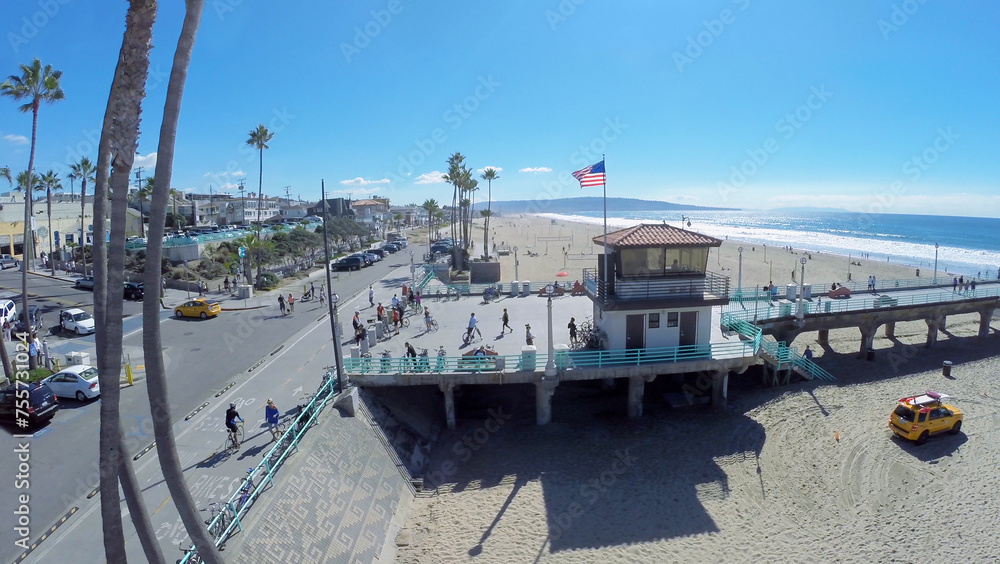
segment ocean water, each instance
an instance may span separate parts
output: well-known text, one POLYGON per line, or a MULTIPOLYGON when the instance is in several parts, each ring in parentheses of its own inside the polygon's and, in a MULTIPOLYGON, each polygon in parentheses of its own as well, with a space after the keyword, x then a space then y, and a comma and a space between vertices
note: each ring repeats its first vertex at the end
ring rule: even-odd
MULTIPOLYGON (((846 212, 792 211, 710 211, 645 210, 637 212, 618 212, 615 217, 608 217, 609 230, 645 223, 659 223, 664 221, 673 226, 681 226, 682 217, 689 218, 691 230, 722 239, 726 238, 777 247, 786 246, 813 251, 859 257, 865 252, 869 255, 868 260, 879 260, 933 270, 937 243, 938 272, 973 275, 981 272, 983 277, 996 277, 1000 262, 1000 219, 896 214, 863 214, 846 212)), ((603 224, 603 210, 568 210, 561 214, 540 214, 546 217, 598 224, 603 224)))

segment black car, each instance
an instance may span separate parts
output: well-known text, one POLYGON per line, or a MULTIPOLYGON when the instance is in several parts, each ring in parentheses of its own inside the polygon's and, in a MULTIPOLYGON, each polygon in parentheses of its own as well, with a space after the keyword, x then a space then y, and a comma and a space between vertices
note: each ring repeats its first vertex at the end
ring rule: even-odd
POLYGON ((436 243, 431 246, 430 251, 431 253, 446 254, 451 252, 452 248, 451 244, 440 243, 436 243))
POLYGON ((29 427, 33 427, 53 417, 59 407, 58 400, 49 385, 33 382, 26 385, 10 387, 0 391, 0 421, 17 426, 19 418, 26 417, 29 427))
POLYGON ((124 284, 124 299, 138 300, 142 300, 144 295, 143 288, 143 284, 134 282, 126 281, 124 284))
POLYGON ((365 251, 365 252, 370 253, 372 253, 379 256, 379 257, 384 258, 388 253, 384 249, 380 248, 373 248, 365 251))
POLYGON ((42 329, 43 325, 42 313, 39 307, 34 305, 29 305, 28 307, 29 319, 31 324, 30 331, 25 331, 23 315, 18 315, 14 326, 15 332, 38 332, 42 329))
POLYGON ((381 248, 390 253, 394 253, 400 250, 401 248, 400 246, 394 243, 388 243, 384 245, 381 248))
POLYGON ((364 262, 361 257, 345 257, 337 261, 334 261, 331 265, 331 269, 341 271, 346 270, 348 271, 359 270, 364 266, 364 262))

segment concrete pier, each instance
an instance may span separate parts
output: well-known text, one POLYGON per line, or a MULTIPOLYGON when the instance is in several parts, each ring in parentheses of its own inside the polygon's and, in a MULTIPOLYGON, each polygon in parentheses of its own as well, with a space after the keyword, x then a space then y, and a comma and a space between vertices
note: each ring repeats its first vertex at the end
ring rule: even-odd
POLYGON ((447 426, 448 429, 456 429, 456 415, 454 399, 454 385, 449 383, 442 383, 438 386, 444 394, 445 411, 447 426))

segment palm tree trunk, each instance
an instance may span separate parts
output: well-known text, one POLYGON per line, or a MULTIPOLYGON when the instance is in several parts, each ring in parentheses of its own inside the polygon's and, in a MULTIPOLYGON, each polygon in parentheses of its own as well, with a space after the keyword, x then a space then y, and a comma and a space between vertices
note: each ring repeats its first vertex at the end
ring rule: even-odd
MULTIPOLYGON (((144 296, 143 309, 143 344, 148 396, 153 423, 157 452, 165 482, 183 523, 204 562, 215 564, 222 564, 222 559, 204 525, 186 483, 171 426, 169 394, 163 358, 159 318, 159 301, 155 293, 144 296)), ((149 238, 144 283, 146 287, 159 287, 161 275, 159 267, 162 257, 162 241, 166 212, 166 204, 171 178, 177 127, 184 86, 203 7, 203 0, 187 0, 185 17, 175 53, 169 81, 158 143, 152 198, 149 238)))
POLYGON ((54 278, 56 274, 55 269, 55 261, 53 256, 54 250, 54 243, 52 227, 52 198, 51 187, 47 187, 46 191, 47 201, 48 232, 49 242, 49 260, 51 269, 51 273, 54 278))
MULTIPOLYGON (((22 314, 24 321, 24 325, 27 329, 32 326, 29 319, 28 284, 28 270, 31 254, 33 239, 31 235, 30 222, 32 215, 32 200, 31 196, 33 180, 33 168, 35 152, 37 131, 38 103, 36 100, 33 108, 32 137, 27 175, 27 183, 25 187, 25 202, 21 271, 22 301, 22 314)), ((36 356, 29 356, 29 369, 37 368, 36 356)))
MULTIPOLYGON (((147 561, 150 563, 165 564, 165 559, 155 534, 154 529, 142 496, 142 491, 129 458, 121 456, 118 469, 119 478, 130 517, 136 530, 147 561)), ((120 451, 126 453, 126 443, 123 434, 120 434, 120 451)))
MULTIPOLYGON (((95 276, 94 299, 96 324, 103 328, 95 336, 102 397, 100 408, 100 491, 105 557, 109 562, 126 562, 126 556, 118 486, 121 479, 127 493, 140 491, 133 472, 121 472, 122 465, 132 465, 123 447, 119 412, 122 328, 122 302, 120 294, 124 276, 124 208, 129 180, 128 176, 137 143, 141 102, 145 94, 144 86, 148 71, 153 22, 156 14, 156 0, 132 0, 126 16, 126 28, 105 115, 99 148, 94 191, 95 276), (108 254, 104 234, 107 205, 108 177, 112 143, 119 150, 118 159, 114 164, 114 209, 119 210, 119 218, 112 217, 117 252, 108 254), (108 287, 118 290, 109 293, 108 287)), ((150 523, 136 516, 133 520, 145 546, 157 544, 150 523)), ((133 499, 129 505, 144 513, 142 496, 133 499)))
MULTIPOLYGON (((261 220, 262 208, 262 164, 263 146, 259 150, 259 177, 258 200, 257 226, 256 227, 258 244, 260 240, 260 234, 262 226, 261 220)), ((261 254, 261 249, 259 245, 256 252, 257 262, 257 273, 255 286, 259 287, 260 281, 262 261, 261 254)))
POLYGON ((81 221, 80 242, 83 272, 84 277, 86 274, 86 248, 85 243, 86 239, 85 218, 85 204, 86 182, 86 174, 82 180, 81 191, 81 221))

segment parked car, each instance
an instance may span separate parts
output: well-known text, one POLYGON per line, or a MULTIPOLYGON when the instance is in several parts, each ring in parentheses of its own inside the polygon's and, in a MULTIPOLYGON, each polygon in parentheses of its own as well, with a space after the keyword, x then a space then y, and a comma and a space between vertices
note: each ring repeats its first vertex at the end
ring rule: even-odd
POLYGON ((4 270, 8 268, 17 268, 19 264, 17 259, 11 255, 7 254, 0 254, 0 269, 4 270))
POLYGON ((371 266, 372 262, 369 258, 362 253, 356 253, 348 256, 351 257, 356 257, 361 259, 364 267, 371 266))
POLYGON ((372 264, 381 260, 381 255, 374 253, 370 251, 365 251, 363 254, 372 264))
POLYGON ((82 402, 100 396, 98 372, 96 368, 86 365, 72 365, 41 381, 48 385, 57 397, 67 398, 73 397, 82 402))
POLYGON ((74 284, 74 287, 78 289, 86 289, 93 290, 95 285, 95 280, 92 275, 88 275, 77 279, 74 284))
POLYGON ((408 243, 407 239, 403 238, 399 238, 392 242, 398 244, 403 248, 407 247, 408 243))
POLYGON ((388 252, 381 248, 372 248, 374 249, 369 249, 364 252, 374 254, 382 258, 384 258, 388 252))
POLYGON ((400 251, 401 247, 395 243, 386 243, 386 244, 382 246, 382 248, 390 253, 394 253, 400 251))
POLYGON ((61 311, 59 317, 62 330, 80 335, 90 334, 95 332, 95 322, 91 314, 81 309, 76 308, 72 308, 61 311))
POLYGON ((27 417, 28 427, 34 427, 47 420, 51 419, 59 408, 58 400, 50 387, 42 382, 35 382, 20 386, 12 386, 0 391, 0 421, 15 422, 20 418, 27 417))
POLYGON ((888 426, 895 435, 902 438, 915 441, 919 445, 924 444, 931 435, 946 432, 956 434, 960 432, 964 414, 957 408, 944 402, 949 396, 929 391, 924 394, 901 398, 891 414, 888 426))
POLYGON ((438 242, 433 244, 430 249, 431 253, 443 254, 447 254, 451 252, 452 246, 448 244, 438 242))
POLYGON ((29 319, 31 327, 27 328, 24 325, 24 321, 23 316, 17 316, 17 320, 14 325, 15 332, 39 332, 43 327, 42 313, 39 307, 34 305, 28 305, 28 312, 29 319))
POLYGON ((364 265, 363 258, 351 256, 349 257, 344 257, 331 263, 331 269, 339 271, 347 271, 360 270, 364 265))
POLYGON ((17 307, 14 301, 8 299, 6 300, 0 300, 0 324, 7 322, 15 323, 15 319, 17 316, 17 307))
POLYGON ((197 317, 203 319, 210 317, 215 317, 221 313, 221 305, 217 302, 210 302, 204 298, 196 298, 176 307, 174 312, 176 317, 197 317))
POLYGON ((141 283, 126 281, 124 284, 124 299, 138 300, 142 300, 144 295, 143 284, 141 283))

